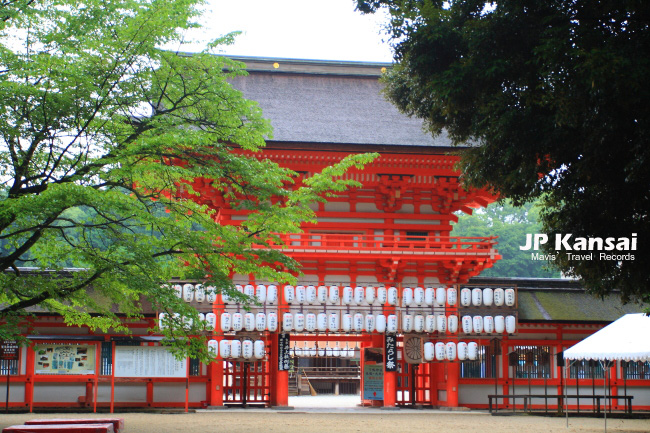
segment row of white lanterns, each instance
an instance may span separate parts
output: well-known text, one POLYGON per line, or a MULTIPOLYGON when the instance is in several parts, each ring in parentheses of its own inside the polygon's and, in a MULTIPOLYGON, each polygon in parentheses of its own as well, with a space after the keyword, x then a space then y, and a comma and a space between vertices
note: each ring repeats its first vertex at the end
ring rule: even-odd
POLYGON ((298 357, 344 357, 350 358, 354 357, 355 351, 354 347, 349 347, 347 342, 345 346, 342 349, 337 341, 335 346, 331 348, 328 344, 326 347, 317 347, 315 344, 309 348, 307 341, 302 348, 296 345, 291 351, 292 355, 298 357))
MULTIPOLYGON (((339 317, 339 313, 306 313, 283 313, 281 329, 285 332, 365 332, 392 333, 424 332, 457 333, 459 328, 459 316, 432 315, 421 315, 403 314, 400 327, 397 315, 346 313, 339 317)), ((225 332, 246 330, 247 331, 265 331, 276 332, 279 328, 277 313, 250 312, 242 313, 237 312, 232 314, 226 312, 221 314, 221 330, 225 332)), ((463 316, 460 321, 462 332, 467 333, 504 333, 513 334, 516 329, 516 317, 511 315, 505 316, 463 316)), ((211 312, 206 317, 206 322, 211 326, 215 319, 211 312)))
MULTIPOLYGON (((399 295, 397 287, 364 287, 358 286, 354 288, 347 286, 341 290, 338 286, 296 286, 286 285, 283 290, 285 301, 290 304, 308 304, 315 305, 326 304, 361 305, 386 304, 396 306, 399 301, 399 295)), ((413 288, 407 287, 402 290, 402 306, 420 305, 425 306, 441 306, 448 305, 453 306, 457 304, 457 292, 456 288, 434 287, 423 288, 419 287, 413 288)), ((464 307, 477 306, 501 306, 505 305, 511 307, 515 305, 515 291, 511 288, 504 289, 500 288, 463 288, 460 292, 460 305, 464 307)), ((188 283, 183 285, 178 284, 173 286, 178 296, 183 298, 187 302, 195 301, 212 303, 216 301, 215 287, 208 287, 208 291, 200 284, 195 285, 188 283)), ((237 289, 245 295, 257 299, 259 303, 274 304, 278 302, 278 288, 274 285, 261 285, 254 286, 249 284, 244 286, 237 285, 237 289)), ((222 297, 223 302, 227 304, 237 302, 224 293, 222 297)))
POLYGON ((457 343, 453 342, 442 343, 444 342, 425 342, 423 350, 423 358, 426 363, 434 360, 439 361, 453 361, 458 360, 462 361, 469 360, 474 360, 478 359, 478 344, 475 342, 468 342, 470 343, 461 342, 457 343))
POLYGON ((216 357, 218 355, 224 359, 230 358, 235 359, 263 359, 265 356, 265 344, 263 340, 245 340, 243 341, 235 339, 236 340, 222 340, 219 342, 215 340, 208 340, 208 347, 211 354, 216 357))

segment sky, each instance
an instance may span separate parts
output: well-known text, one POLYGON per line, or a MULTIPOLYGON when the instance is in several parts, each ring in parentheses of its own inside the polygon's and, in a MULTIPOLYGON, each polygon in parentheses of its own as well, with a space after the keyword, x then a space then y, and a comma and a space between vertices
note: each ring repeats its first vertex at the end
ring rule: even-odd
MULTIPOLYGON (((392 62, 392 54, 388 43, 381 41, 387 37, 381 33, 382 24, 387 21, 386 14, 364 15, 354 10, 355 0, 207 0, 206 11, 199 22, 205 27, 186 36, 191 39, 212 39, 233 31, 242 31, 233 45, 227 47, 221 52, 232 55, 330 60, 377 62, 392 62)), ((192 44, 186 51, 200 51, 201 44, 192 44)))

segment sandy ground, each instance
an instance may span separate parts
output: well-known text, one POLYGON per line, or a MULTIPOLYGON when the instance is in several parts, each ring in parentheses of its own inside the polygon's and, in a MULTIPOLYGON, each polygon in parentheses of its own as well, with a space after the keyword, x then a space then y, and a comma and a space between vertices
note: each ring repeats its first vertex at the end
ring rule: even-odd
MULTIPOLYGON (((113 415, 125 418, 125 433, 217 432, 240 433, 268 432, 275 433, 408 432, 516 433, 546 433, 550 432, 571 433, 604 432, 604 419, 571 417, 567 428, 565 418, 556 418, 524 415, 508 416, 492 416, 484 411, 473 411, 455 412, 425 409, 421 410, 407 409, 391 411, 355 407, 358 398, 326 398, 319 400, 300 397, 291 399, 294 410, 248 409, 207 410, 194 413, 117 413, 113 415)), ((650 419, 607 419, 607 432, 645 433, 650 431, 650 419)), ((46 418, 105 417, 109 414, 18 414, 0 415, 0 427, 19 424, 29 419, 46 418)))

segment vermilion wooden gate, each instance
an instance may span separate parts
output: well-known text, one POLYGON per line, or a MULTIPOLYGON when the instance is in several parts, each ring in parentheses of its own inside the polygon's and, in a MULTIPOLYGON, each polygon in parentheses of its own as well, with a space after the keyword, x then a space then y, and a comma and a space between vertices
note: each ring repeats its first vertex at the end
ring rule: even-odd
MULTIPOLYGON (((397 394, 396 399, 396 404, 401 406, 432 405, 432 389, 431 369, 433 365, 429 363, 417 364, 409 364, 404 361, 404 357, 401 356, 398 363, 397 385, 396 390, 397 394)), ((401 347, 397 350, 402 351, 401 347)))
POLYGON ((224 394, 223 399, 225 405, 269 405, 270 385, 269 363, 265 361, 243 362, 237 361, 231 362, 224 362, 224 379, 223 390, 224 394))

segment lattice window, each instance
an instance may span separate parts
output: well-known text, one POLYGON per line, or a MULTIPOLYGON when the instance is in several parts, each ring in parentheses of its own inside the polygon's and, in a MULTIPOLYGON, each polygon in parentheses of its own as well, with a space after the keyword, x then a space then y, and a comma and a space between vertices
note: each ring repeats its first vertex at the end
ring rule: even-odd
POLYGON ((650 379, 650 362, 637 361, 639 362, 627 362, 624 366, 624 374, 626 379, 650 379))
POLYGON ((517 355, 517 362, 515 365, 515 378, 551 378, 550 346, 515 346, 514 351, 517 355))
POLYGON ((498 364, 495 349, 491 346, 479 346, 478 351, 478 360, 467 360, 461 362, 461 378, 492 378, 496 377, 498 364))
POLYGON ((570 372, 570 379, 600 379, 604 378, 604 371, 600 362, 592 360, 582 360, 580 361, 572 361, 569 368, 570 372))

